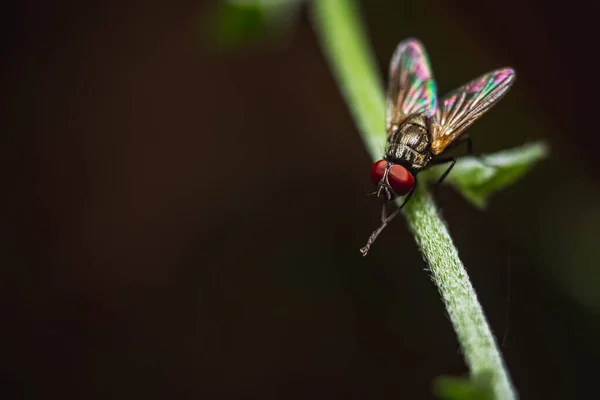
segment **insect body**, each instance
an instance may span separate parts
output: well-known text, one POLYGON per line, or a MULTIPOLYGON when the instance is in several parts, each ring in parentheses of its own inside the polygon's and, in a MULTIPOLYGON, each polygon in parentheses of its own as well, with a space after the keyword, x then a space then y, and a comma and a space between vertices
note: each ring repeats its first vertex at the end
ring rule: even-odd
POLYGON ((514 82, 515 74, 511 68, 499 69, 485 74, 458 88, 446 95, 438 102, 435 83, 426 52, 422 44, 417 39, 408 39, 399 44, 391 59, 387 96, 386 124, 387 128, 387 145, 383 159, 374 163, 371 169, 371 179, 378 189, 373 193, 384 198, 381 225, 371 236, 361 251, 365 256, 371 245, 387 224, 411 198, 416 189, 418 172, 434 165, 449 163, 449 166, 436 183, 436 188, 450 172, 456 162, 456 157, 442 157, 442 153, 466 141, 468 153, 472 153, 471 140, 465 132, 470 125, 493 106, 506 92, 514 82), (407 195, 401 206, 387 217, 385 202, 403 195, 407 195))

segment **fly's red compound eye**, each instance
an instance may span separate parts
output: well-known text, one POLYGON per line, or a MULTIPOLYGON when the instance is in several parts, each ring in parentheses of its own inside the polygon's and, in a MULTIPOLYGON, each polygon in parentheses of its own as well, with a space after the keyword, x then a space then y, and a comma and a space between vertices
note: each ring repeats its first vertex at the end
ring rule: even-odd
POLYGON ((395 194, 400 195, 404 195, 408 193, 414 186, 414 178, 408 170, 402 166, 397 164, 391 165, 388 175, 388 181, 391 187, 395 194))
POLYGON ((374 184, 378 184, 384 176, 386 168, 387 168, 388 164, 388 162, 384 160, 379 160, 372 165, 371 172, 371 178, 374 184))

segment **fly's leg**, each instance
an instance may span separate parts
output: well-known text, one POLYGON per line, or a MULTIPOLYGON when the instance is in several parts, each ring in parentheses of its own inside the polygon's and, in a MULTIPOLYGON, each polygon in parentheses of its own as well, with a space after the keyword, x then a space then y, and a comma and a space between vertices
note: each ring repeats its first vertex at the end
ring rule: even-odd
MULTIPOLYGON (((436 195, 440 185, 443 181, 448 175, 456 163, 457 159, 456 157, 448 157, 435 160, 431 162, 430 166, 438 165, 447 163, 451 163, 449 167, 446 170, 436 182, 434 186, 434 195, 436 195)), ((468 134, 464 134, 455 142, 448 146, 447 151, 457 147, 462 144, 466 142, 467 151, 467 155, 473 156, 473 145, 472 140, 468 134)), ((497 169, 497 167, 493 165, 488 164, 484 158, 480 156, 475 156, 478 160, 482 164, 491 168, 497 169)))
POLYGON ((371 234, 365 246, 363 246, 360 250, 363 256, 366 256, 371 246, 390 221, 396 217, 401 210, 408 202, 412 197, 416 191, 417 183, 416 176, 415 178, 415 185, 407 195, 403 202, 394 212, 387 216, 386 206, 385 202, 382 208, 381 223, 379 227, 371 234))
POLYGON ((498 167, 488 163, 483 156, 474 156, 473 146, 473 142, 468 133, 464 134, 446 148, 446 151, 457 147, 466 142, 466 152, 468 156, 473 156, 482 164, 493 169, 497 169, 498 167))
POLYGON ((445 152, 456 148, 464 143, 466 143, 467 148, 466 152, 469 156, 473 155, 473 143, 468 133, 465 133, 453 142, 448 145, 444 151, 445 152))
POLYGON ((412 190, 408 193, 403 202, 398 208, 397 212, 398 211, 404 207, 412 197, 414 194, 416 190, 417 184, 417 176, 414 176, 414 185, 412 190))
POLYGON ((443 158, 435 160, 432 161, 430 165, 432 166, 437 165, 448 163, 450 163, 450 165, 446 170, 440 177, 436 182, 434 186, 434 195, 437 195, 437 192, 439 187, 443 181, 448 175, 454 166, 455 166, 457 159, 456 157, 450 157, 446 158, 443 158))
POLYGON ((386 202, 384 202, 384 204, 382 206, 381 219, 381 223, 385 223, 384 222, 387 218, 386 202))

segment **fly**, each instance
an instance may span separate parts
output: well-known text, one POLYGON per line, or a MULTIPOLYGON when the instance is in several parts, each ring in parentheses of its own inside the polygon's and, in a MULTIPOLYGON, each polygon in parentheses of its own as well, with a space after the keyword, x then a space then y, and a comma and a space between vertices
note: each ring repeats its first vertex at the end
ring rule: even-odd
POLYGON ((435 81, 424 46, 417 39, 406 39, 397 46, 390 63, 386 116, 387 143, 383 159, 374 163, 371 169, 371 178, 376 187, 375 194, 384 198, 380 227, 371 234, 365 246, 361 250, 363 256, 367 254, 373 242, 385 227, 411 198, 415 191, 419 172, 432 166, 449 163, 448 167, 435 184, 435 189, 446 178, 456 163, 456 157, 444 157, 444 152, 466 142, 467 153, 472 155, 472 143, 466 131, 468 127, 492 107, 507 91, 512 85, 515 79, 515 71, 510 68, 503 68, 485 74, 454 90, 438 101, 435 81), (388 216, 386 210, 386 202, 405 195, 404 203, 388 216))

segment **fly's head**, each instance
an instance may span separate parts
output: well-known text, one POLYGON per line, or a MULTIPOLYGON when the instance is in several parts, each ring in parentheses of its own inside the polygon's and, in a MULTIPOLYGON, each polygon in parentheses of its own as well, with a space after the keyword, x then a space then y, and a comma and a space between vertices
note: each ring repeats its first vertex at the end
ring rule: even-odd
POLYGON ((371 178, 373 182, 377 187, 376 193, 378 197, 383 196, 385 200, 391 200, 397 196, 405 195, 413 189, 415 182, 413 175, 407 169, 401 165, 392 163, 385 160, 379 160, 372 165, 371 172, 371 178))

